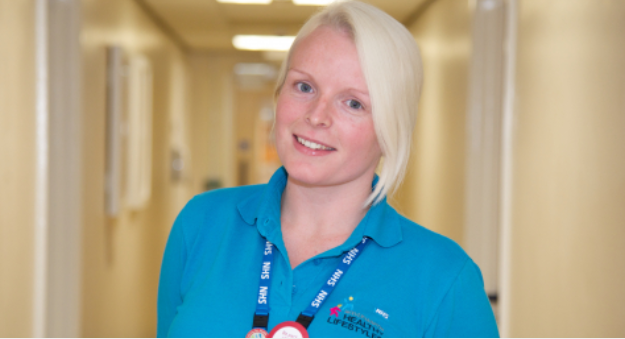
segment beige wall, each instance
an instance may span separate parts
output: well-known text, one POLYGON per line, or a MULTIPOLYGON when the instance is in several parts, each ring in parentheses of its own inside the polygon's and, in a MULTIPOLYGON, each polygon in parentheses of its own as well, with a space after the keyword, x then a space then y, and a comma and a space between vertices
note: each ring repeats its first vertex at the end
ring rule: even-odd
POLYGON ((464 165, 466 135, 465 130, 468 73, 471 53, 470 16, 467 1, 449 0, 439 0, 431 4, 409 29, 414 36, 421 49, 424 68, 424 83, 417 124, 414 135, 413 149, 405 183, 398 193, 391 201, 400 212, 421 225, 447 236, 462 244, 463 239, 465 166, 464 165))
POLYGON ((192 145, 193 163, 193 189, 196 194, 204 191, 206 182, 210 180, 219 180, 223 186, 234 186, 236 181, 235 167, 233 126, 234 122, 234 85, 232 77, 232 69, 236 61, 233 55, 225 54, 191 53, 188 58, 193 71, 191 77, 193 94, 191 105, 193 113, 192 133, 193 137, 192 145))
POLYGON ((513 177, 510 336, 571 337, 589 336, 596 337, 625 336, 625 175, 625 19, 625 2, 620 0, 595 1, 581 0, 521 0, 519 9, 515 147, 513 177))
POLYGON ((33 0, 0 0, 0 203, 0 337, 23 337, 32 335, 33 247, 34 238, 35 172, 36 167, 35 150, 36 121, 35 116, 35 8, 33 0))
POLYGON ((153 20, 132 0, 83 0, 81 37, 83 72, 83 113, 84 117, 83 216, 83 307, 82 335, 89 337, 149 337, 155 335, 157 286, 162 254, 169 230, 177 213, 192 195, 192 177, 190 155, 191 125, 189 102, 190 85, 189 66, 184 52, 155 25, 153 20), (121 45, 128 55, 142 54, 148 57, 152 66, 154 83, 152 197, 146 209, 136 211, 123 210, 117 218, 108 218, 104 213, 106 61, 106 45, 121 45), (170 152, 175 148, 179 150, 188 164, 181 180, 176 182, 171 181, 170 152))

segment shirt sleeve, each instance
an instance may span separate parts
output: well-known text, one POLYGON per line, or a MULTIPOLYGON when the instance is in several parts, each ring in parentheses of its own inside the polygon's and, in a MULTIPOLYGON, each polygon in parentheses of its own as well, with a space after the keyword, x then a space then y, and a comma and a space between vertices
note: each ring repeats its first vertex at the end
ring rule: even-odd
POLYGON ((485 291, 481 273, 477 265, 469 259, 444 297, 428 327, 425 334, 426 337, 500 337, 494 315, 485 291))
POLYGON ((164 253, 161 269, 158 290, 157 313, 157 337, 167 337, 171 325, 176 315, 178 306, 182 304, 181 283, 184 269, 187 258, 187 251, 185 239, 183 231, 184 225, 190 222, 192 218, 189 203, 178 216, 171 230, 164 253))

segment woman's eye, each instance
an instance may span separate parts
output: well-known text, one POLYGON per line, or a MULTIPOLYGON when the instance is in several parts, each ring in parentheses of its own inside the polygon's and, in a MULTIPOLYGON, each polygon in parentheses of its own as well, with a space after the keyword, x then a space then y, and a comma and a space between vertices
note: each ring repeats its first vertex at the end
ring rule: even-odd
POLYGON ((362 104, 355 100, 351 99, 347 101, 348 106, 353 109, 360 109, 362 108, 362 104))
POLYGON ((312 88, 309 84, 301 82, 300 82, 296 84, 298 90, 304 93, 310 93, 312 92, 312 88))

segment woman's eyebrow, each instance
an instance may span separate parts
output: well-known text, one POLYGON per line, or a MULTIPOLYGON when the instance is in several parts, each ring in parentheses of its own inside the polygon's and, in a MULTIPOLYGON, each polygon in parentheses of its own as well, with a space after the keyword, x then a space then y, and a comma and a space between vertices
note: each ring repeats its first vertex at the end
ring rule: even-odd
POLYGON ((295 71, 295 72, 303 74, 311 78, 315 78, 312 75, 304 71, 294 68, 290 68, 288 71, 288 72, 295 71))
POLYGON ((370 96, 368 91, 363 91, 356 88, 352 88, 354 87, 348 89, 348 90, 356 92, 364 96, 368 99, 370 96))

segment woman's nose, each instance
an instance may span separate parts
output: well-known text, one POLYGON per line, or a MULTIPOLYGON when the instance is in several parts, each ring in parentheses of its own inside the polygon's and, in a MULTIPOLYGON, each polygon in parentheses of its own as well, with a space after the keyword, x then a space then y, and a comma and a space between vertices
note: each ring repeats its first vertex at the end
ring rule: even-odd
POLYGON ((309 109, 305 118, 308 123, 315 127, 330 127, 332 123, 331 111, 331 103, 329 99, 320 98, 315 101, 314 105, 309 109))

